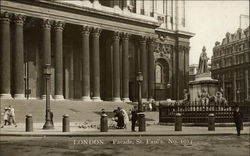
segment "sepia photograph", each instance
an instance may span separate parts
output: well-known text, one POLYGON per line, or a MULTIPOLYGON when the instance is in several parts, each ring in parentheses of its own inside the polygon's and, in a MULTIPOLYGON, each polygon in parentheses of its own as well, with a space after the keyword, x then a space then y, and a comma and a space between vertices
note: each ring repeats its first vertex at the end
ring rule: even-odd
POLYGON ((250 156, 250 73, 249 0, 0 0, 0 156, 7 156, 188 156, 250 156))

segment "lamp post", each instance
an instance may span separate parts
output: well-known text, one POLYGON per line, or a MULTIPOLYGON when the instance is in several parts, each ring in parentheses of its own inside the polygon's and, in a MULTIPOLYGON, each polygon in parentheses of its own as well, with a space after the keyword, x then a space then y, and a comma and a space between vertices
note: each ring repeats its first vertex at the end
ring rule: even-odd
POLYGON ((237 101, 240 102, 240 90, 238 88, 236 91, 238 99, 237 101))
POLYGON ((139 126, 139 131, 146 131, 145 120, 145 115, 146 114, 142 113, 142 103, 141 88, 141 84, 143 80, 143 76, 141 72, 138 72, 138 76, 137 74, 136 79, 138 83, 138 113, 137 113, 139 120, 138 118, 139 126))
POLYGON ((138 111, 141 112, 142 112, 142 101, 141 88, 141 84, 143 80, 143 76, 141 72, 138 72, 138 75, 136 76, 136 80, 138 84, 138 111))
POLYGON ((54 129, 54 127, 52 123, 51 115, 50 102, 50 83, 51 69, 51 65, 49 64, 45 64, 44 71, 45 82, 46 84, 45 83, 46 99, 46 110, 45 123, 43 127, 43 129, 47 130, 48 129, 54 129))

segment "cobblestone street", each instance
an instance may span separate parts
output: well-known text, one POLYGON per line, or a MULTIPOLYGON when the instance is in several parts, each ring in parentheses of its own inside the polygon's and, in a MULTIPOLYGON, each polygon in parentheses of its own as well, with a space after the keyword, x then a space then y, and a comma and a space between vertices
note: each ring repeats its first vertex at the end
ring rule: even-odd
POLYGON ((158 156, 164 155, 175 156, 201 156, 199 155, 208 156, 249 156, 249 138, 245 135, 240 137, 234 136, 181 136, 149 137, 1 137, 0 146, 1 144, 1 156, 38 156, 42 155, 61 156, 80 156, 84 155, 93 156, 140 156, 140 155, 147 156, 157 155, 158 156))

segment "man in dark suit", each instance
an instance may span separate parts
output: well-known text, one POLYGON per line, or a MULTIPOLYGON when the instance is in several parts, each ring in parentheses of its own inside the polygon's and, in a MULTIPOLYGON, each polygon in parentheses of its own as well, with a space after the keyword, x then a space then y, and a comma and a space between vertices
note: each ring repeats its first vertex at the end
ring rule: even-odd
POLYGON ((236 106, 235 110, 233 116, 234 114, 234 120, 236 127, 237 132, 237 136, 240 136, 240 132, 241 128, 243 125, 243 120, 242 122, 243 118, 243 114, 239 111, 239 106, 236 106))
POLYGON ((131 120, 132 123, 131 128, 133 132, 135 131, 135 127, 137 119, 137 115, 138 111, 137 106, 134 106, 133 110, 131 112, 131 117, 132 115, 131 120))

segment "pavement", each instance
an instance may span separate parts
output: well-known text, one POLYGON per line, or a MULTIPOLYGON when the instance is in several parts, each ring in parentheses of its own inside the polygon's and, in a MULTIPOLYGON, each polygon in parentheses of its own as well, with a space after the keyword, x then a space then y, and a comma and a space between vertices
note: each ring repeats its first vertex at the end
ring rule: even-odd
MULTIPOLYGON (((193 125, 183 124, 182 131, 174 131, 174 124, 161 125, 157 123, 159 123, 159 112, 145 112, 147 126, 145 132, 131 132, 130 127, 132 126, 129 124, 127 129, 116 129, 112 127, 116 124, 111 119, 113 116, 113 110, 117 108, 117 107, 121 107, 127 111, 132 108, 131 104, 124 103, 106 102, 92 102, 72 101, 68 100, 60 101, 51 100, 51 107, 54 114, 54 124, 55 126, 53 130, 42 130, 45 120, 45 100, 16 100, 8 101, 0 100, 1 111, 5 107, 11 105, 15 108, 16 119, 18 126, 6 126, 0 129, 0 136, 171 136, 178 135, 182 136, 211 135, 236 135, 236 130, 233 123, 223 124, 225 126, 221 126, 221 124, 216 124, 215 131, 209 131, 206 125, 201 126, 193 125), (103 107, 106 111, 108 117, 110 129, 106 132, 100 132, 99 126, 100 124, 100 111, 103 107), (25 132, 25 118, 26 114, 32 114, 33 118, 33 132, 25 132), (62 114, 68 114, 70 119, 70 132, 62 132, 62 114)), ((249 123, 244 123, 244 129, 242 132, 243 135, 250 135, 249 123)), ((1 125, 3 122, 1 119, 1 125)), ((138 127, 135 128, 138 130, 138 127)))
MULTIPOLYGON (((175 131, 174 126, 170 126, 154 124, 147 124, 146 131, 144 132, 131 132, 130 126, 126 129, 118 129, 112 128, 107 131, 109 132, 100 132, 99 125, 93 123, 89 124, 87 128, 78 127, 83 125, 82 123, 74 122, 70 122, 70 132, 62 132, 62 123, 54 123, 55 127, 51 130, 42 130, 44 123, 34 123, 33 128, 33 132, 25 132, 25 123, 19 123, 17 127, 13 126, 6 126, 3 128, 1 128, 0 136, 70 136, 74 137, 79 136, 191 136, 214 135, 236 135, 236 131, 235 127, 215 127, 215 131, 208 131, 208 127, 183 126, 181 131, 175 131)), ((241 132, 242 135, 249 135, 250 131, 249 126, 244 128, 241 132)), ((138 130, 138 127, 135 128, 138 130)))

